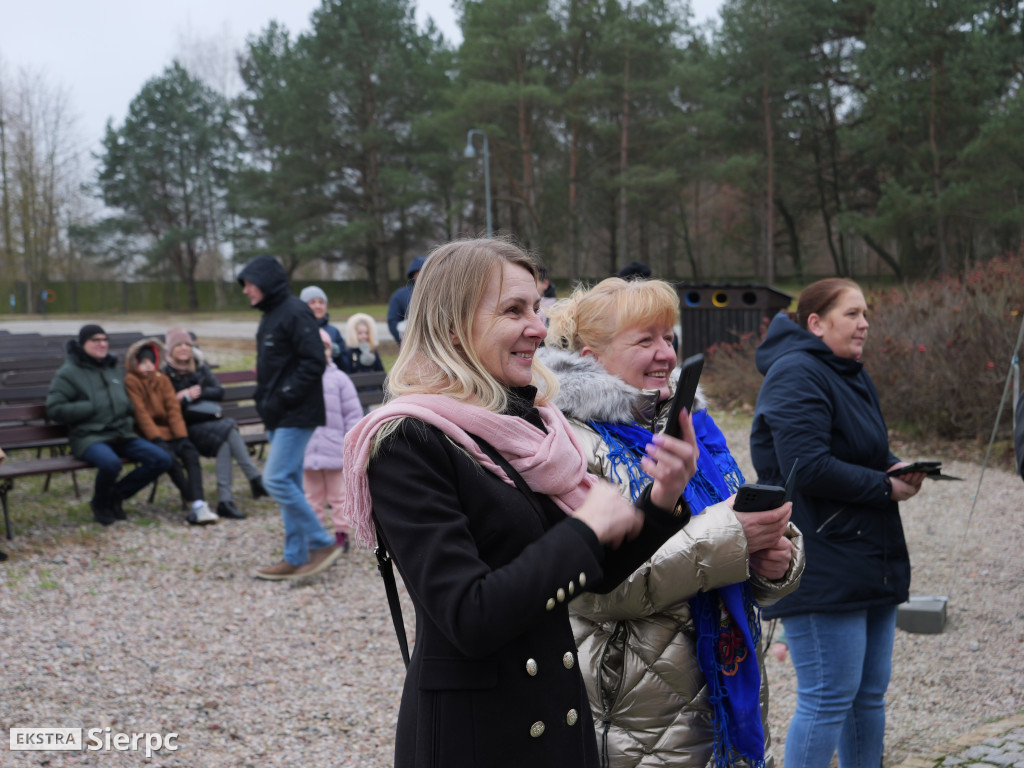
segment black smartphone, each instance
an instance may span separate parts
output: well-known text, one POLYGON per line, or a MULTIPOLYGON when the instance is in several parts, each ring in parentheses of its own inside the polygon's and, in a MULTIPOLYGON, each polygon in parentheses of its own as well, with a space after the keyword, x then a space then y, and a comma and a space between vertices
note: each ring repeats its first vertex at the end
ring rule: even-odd
POLYGON ((896 469, 890 470, 886 473, 890 476, 898 476, 911 473, 922 472, 926 474, 937 474, 941 472, 941 461, 918 461, 896 469))
POLYGON ((691 412, 705 357, 701 354, 696 354, 684 360, 666 423, 664 434, 679 439, 682 433, 679 424, 679 416, 683 409, 691 412))
POLYGON ((798 459, 792 465, 785 487, 753 484, 744 484, 737 491, 733 509, 738 512, 754 512, 775 509, 790 500, 795 480, 795 472, 798 459))

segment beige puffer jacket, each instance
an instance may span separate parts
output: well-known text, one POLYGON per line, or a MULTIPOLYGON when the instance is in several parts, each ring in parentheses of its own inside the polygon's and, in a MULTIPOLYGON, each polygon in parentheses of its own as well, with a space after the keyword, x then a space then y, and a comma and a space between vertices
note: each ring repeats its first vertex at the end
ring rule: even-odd
MULTIPOLYGON (((793 543, 793 556, 787 576, 774 583, 748 571, 746 541, 741 525, 726 502, 705 509, 659 549, 652 558, 609 595, 585 593, 570 603, 571 619, 602 753, 607 754, 611 768, 672 767, 703 768, 711 763, 714 737, 707 687, 696 658, 696 632, 688 600, 698 593, 749 579, 759 604, 772 603, 797 587, 804 563, 802 536, 792 524, 786 534, 793 543)), ((565 412, 588 457, 590 471, 611 480, 606 445, 586 421, 623 421, 621 407, 632 410, 633 419, 656 430, 667 413, 669 400, 659 407, 656 392, 639 392, 605 371, 590 359, 546 348, 539 357, 558 377, 561 388, 555 403, 565 412)), ((762 648, 758 652, 762 672, 761 707, 766 739, 766 766, 773 767, 767 723, 768 697, 762 648)), ((707 406, 700 394, 695 409, 707 406)))

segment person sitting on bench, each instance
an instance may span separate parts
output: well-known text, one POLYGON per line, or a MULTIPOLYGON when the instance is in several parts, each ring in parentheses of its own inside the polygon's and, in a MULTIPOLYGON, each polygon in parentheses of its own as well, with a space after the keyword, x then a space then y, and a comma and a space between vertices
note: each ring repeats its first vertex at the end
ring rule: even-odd
POLYGON ((168 474, 189 508, 187 522, 194 525, 216 524, 218 518, 205 501, 199 452, 189 438, 181 407, 170 379, 158 369, 165 356, 162 344, 157 339, 151 338, 137 342, 129 349, 126 362, 126 389, 133 404, 138 432, 174 457, 168 474))
POLYGON ((46 403, 47 418, 68 425, 70 450, 74 456, 97 467, 94 491, 90 504, 96 522, 105 526, 127 518, 121 504, 170 468, 172 459, 165 451, 136 434, 132 406, 116 356, 109 354, 109 342, 105 330, 97 324, 87 324, 80 329, 78 338, 69 340, 66 346, 68 358, 52 379, 46 403), (135 468, 119 480, 123 458, 136 463, 135 468))

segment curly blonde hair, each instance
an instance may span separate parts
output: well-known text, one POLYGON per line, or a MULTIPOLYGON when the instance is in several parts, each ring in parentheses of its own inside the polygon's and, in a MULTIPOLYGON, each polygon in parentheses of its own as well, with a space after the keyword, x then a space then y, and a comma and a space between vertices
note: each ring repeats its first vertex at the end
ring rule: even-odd
POLYGON ((592 287, 580 286, 567 298, 557 302, 546 310, 549 332, 545 344, 579 353, 586 346, 600 352, 606 349, 616 335, 624 329, 656 322, 671 326, 677 322, 679 311, 679 297, 673 286, 662 280, 627 281, 618 277, 610 277, 592 287))

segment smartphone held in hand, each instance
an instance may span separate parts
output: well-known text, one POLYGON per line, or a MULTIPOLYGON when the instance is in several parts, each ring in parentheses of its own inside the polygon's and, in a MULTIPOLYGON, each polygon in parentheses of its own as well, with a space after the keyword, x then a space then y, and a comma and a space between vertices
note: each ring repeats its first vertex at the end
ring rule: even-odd
POLYGON ((733 509, 737 512, 755 512, 775 509, 782 506, 785 502, 790 500, 795 480, 795 471, 798 463, 798 459, 793 462, 785 487, 753 484, 744 484, 737 491, 733 509))
POLYGON ((666 423, 664 434, 678 439, 681 435, 681 430, 679 424, 679 415, 683 410, 692 411, 693 404, 705 357, 701 354, 696 354, 684 360, 666 423))

